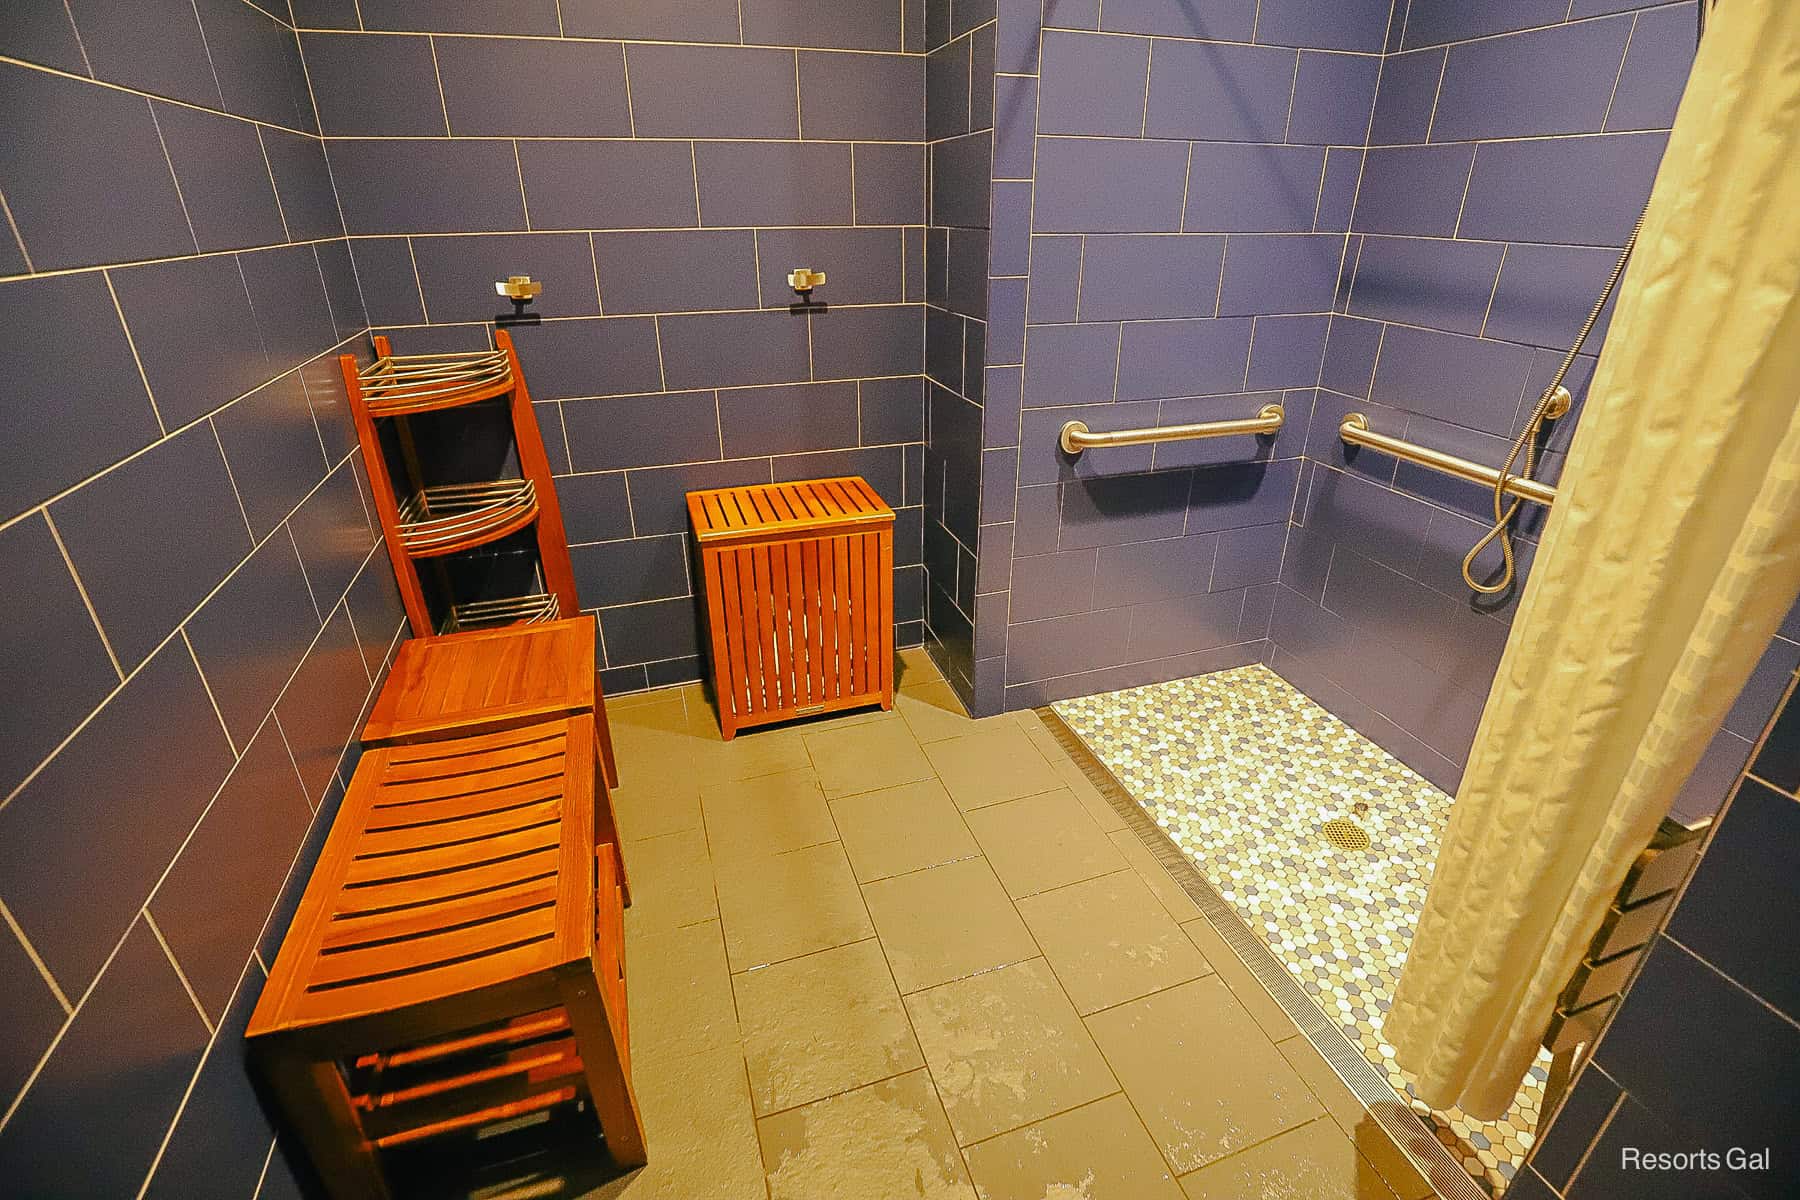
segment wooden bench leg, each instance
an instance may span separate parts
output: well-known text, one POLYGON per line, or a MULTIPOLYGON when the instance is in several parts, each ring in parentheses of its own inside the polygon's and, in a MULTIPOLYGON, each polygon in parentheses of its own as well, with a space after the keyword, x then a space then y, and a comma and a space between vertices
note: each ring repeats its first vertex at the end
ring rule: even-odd
MULTIPOLYGON (((594 830, 596 844, 610 843, 624 906, 629 907, 631 903, 631 892, 622 850, 622 842, 617 825, 616 816, 609 792, 615 784, 597 784, 595 794, 594 830)), ((604 745, 601 725, 596 723, 596 757, 604 769, 604 745)))
POLYGON ((634 1167, 647 1162, 647 1152, 642 1124, 632 1087, 609 1022, 604 996, 589 962, 579 965, 585 968, 559 977, 559 988, 583 1062, 591 1097, 612 1158, 621 1166, 634 1167))
POLYGON ((388 1200, 390 1193, 375 1149, 363 1136, 341 1075, 334 1063, 313 1061, 292 1051, 267 1049, 256 1058, 277 1106, 293 1125, 318 1177, 334 1200, 388 1200))
POLYGON ((595 706, 594 713, 603 777, 606 787, 610 789, 620 786, 610 730, 599 673, 595 674, 595 706))

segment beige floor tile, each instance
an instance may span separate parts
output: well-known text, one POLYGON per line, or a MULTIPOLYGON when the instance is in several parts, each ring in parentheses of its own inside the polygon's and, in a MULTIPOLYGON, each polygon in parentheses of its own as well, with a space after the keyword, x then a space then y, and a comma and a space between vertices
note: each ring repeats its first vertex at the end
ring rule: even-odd
POLYGON ((1180 923, 1203 919, 1202 911, 1160 864, 1135 833, 1128 828, 1108 833, 1109 838, 1129 864, 1134 867, 1173 918, 1180 923))
POLYGON ((678 685, 620 694, 607 694, 604 699, 609 714, 643 706, 668 703, 672 700, 678 703, 682 701, 682 686, 678 685))
POLYGON ((658 778, 634 768, 639 765, 627 761, 621 764, 622 778, 629 785, 611 791, 610 795, 622 841, 642 840, 684 830, 696 830, 702 827, 698 779, 690 775, 679 777, 669 775, 658 778))
POLYGON ((701 791, 701 803, 710 848, 716 862, 756 858, 837 840, 837 830, 816 776, 809 767, 741 780, 708 783, 701 791))
POLYGON ((965 815, 971 829, 1011 896, 1026 896, 1126 868, 1128 864, 1067 789, 1059 789, 969 811, 965 815))
POLYGON ((754 1105, 759 1116, 785 1109, 921 1067, 923 1060, 878 941, 870 939, 733 976, 754 1105))
MULTIPOLYGON (((1390 1189, 1402 1200, 1433 1200, 1439 1193, 1373 1116, 1365 1112, 1353 1125, 1339 1125, 1355 1145, 1362 1156, 1372 1164, 1390 1189)), ((1403 1123, 1408 1130, 1414 1150, 1422 1156, 1434 1153, 1433 1147, 1438 1145, 1436 1138, 1408 1112, 1403 1123)), ((1444 1169, 1446 1188, 1461 1178, 1461 1167, 1451 1166, 1444 1169)))
POLYGON ((669 1058, 720 1046, 736 1048, 740 1034, 720 923, 714 920, 660 932, 629 936, 626 949, 631 1046, 635 1054, 669 1058))
POLYGON ((906 721, 918 741, 923 744, 1013 724, 1011 717, 1006 715, 977 719, 969 716, 951 685, 943 680, 909 686, 896 694, 896 710, 906 721))
POLYGON ((906 996, 906 1006, 958 1141, 967 1145, 1107 1095, 1119 1085, 1043 959, 1034 959, 906 996))
POLYGON ((1085 1015, 1208 974, 1211 967, 1134 871, 1128 869, 1019 900, 1017 907, 1077 1010, 1085 1015))
POLYGON ((1076 763, 1066 758, 1052 763, 1052 769, 1083 805, 1102 830, 1110 833, 1127 828, 1126 820, 1087 777, 1076 763))
POLYGON ((1087 1017, 1088 1027, 1168 1161, 1178 1171, 1189 1172, 1253 1143, 1309 1121, 1324 1112, 1309 1090, 1217 976, 1209 976, 1087 1017))
POLYGON ((927 1072, 917 1071, 761 1119, 758 1130, 771 1200, 975 1200, 965 1169, 927 1072))
POLYGON ((1116 1094, 967 1148, 966 1155, 981 1200, 1182 1200, 1181 1190, 1124 1095, 1116 1094))
POLYGON ((690 729, 684 696, 677 688, 637 694, 620 699, 608 698, 606 703, 609 723, 615 738, 634 736, 646 731, 659 731, 686 734, 690 729))
POLYGON ((1039 950, 986 860, 976 857, 878 881, 864 886, 864 895, 901 992, 910 992, 1037 956, 1039 950))
POLYGON ((1304 1197, 1308 1200, 1393 1200, 1394 1194, 1333 1121, 1323 1118, 1287 1132, 1181 1177, 1181 1186, 1188 1200, 1245 1200, 1252 1197, 1304 1197))
POLYGON ((633 1056, 634 1083, 646 1132, 649 1165, 625 1179, 618 1190, 602 1192, 629 1200, 744 1200, 765 1195, 758 1142, 741 1056, 736 1048, 723 1048, 662 1061, 642 1054, 633 1056))
POLYGON ((1046 791, 1060 786, 1060 781, 1040 752, 1018 728, 1003 724, 956 738, 929 744, 924 753, 959 807, 968 810, 1046 791))
POLYGON ((943 675, 924 646, 902 648, 897 652, 896 659, 895 687, 901 688, 943 679, 943 675))
POLYGON ((719 864, 717 875, 719 902, 729 961, 734 972, 870 938, 874 931, 841 844, 829 843, 759 859, 719 864))
POLYGON ((827 796, 834 798, 931 778, 932 767, 903 721, 882 721, 835 728, 828 725, 809 728, 804 740, 827 796))
POLYGON ((632 905, 624 912, 628 931, 635 934, 648 933, 714 919, 719 915, 714 892, 713 873, 703 833, 697 828, 637 841, 625 841, 623 850, 632 885, 632 905))
POLYGON ((1261 1030, 1271 1041, 1280 1042, 1298 1034, 1298 1027, 1206 918, 1184 923, 1183 927, 1261 1030))
POLYGON ((806 769, 811 766, 805 743, 806 727, 790 726, 740 731, 730 742, 719 742, 715 721, 709 710, 705 722, 709 731, 703 744, 706 752, 698 764, 708 780, 747 780, 776 773, 806 769))
POLYGON ((831 811, 858 878, 864 883, 977 855, 981 852, 954 803, 938 781, 928 780, 831 800, 831 811))

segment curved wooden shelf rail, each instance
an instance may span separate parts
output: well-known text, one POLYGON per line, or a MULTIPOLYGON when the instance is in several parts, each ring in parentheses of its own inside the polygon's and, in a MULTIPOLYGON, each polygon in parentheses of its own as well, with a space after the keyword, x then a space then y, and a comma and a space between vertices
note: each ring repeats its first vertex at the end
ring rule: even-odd
POLYGON ((538 504, 533 482, 522 478, 486 483, 427 487, 407 498, 399 507, 399 536, 406 553, 414 557, 434 557, 470 549, 495 541, 529 524, 537 516, 538 504))
POLYGON ((499 397, 514 388, 514 375, 508 354, 498 351, 472 353, 381 357, 358 373, 363 396, 372 414, 380 416, 399 416, 457 407, 499 397))

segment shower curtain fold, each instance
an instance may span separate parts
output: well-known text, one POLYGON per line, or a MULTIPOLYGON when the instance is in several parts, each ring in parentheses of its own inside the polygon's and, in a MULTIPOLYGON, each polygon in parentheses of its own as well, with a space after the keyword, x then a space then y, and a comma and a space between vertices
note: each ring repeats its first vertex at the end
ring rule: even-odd
POLYGON ((1506 1110, 1535 1054, 1557 998, 1633 860, 1654 831, 1800 589, 1800 5, 1787 0, 1731 0, 1710 23, 1687 87, 1529 583, 1487 703, 1384 1034, 1423 1101, 1490 1119, 1506 1110))

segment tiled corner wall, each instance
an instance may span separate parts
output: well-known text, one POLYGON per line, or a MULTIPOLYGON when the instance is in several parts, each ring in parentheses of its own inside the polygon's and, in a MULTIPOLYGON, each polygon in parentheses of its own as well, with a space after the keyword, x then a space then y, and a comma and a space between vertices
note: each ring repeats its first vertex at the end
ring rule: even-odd
POLYGON ((334 352, 358 347, 367 324, 286 3, 275 14, 241 0, 169 3, 9 3, 0 14, 0 107, 9 125, 0 154, 0 326, 0 630, 0 693, 6 697, 0 776, 0 1192, 22 1196, 275 1196, 291 1185, 245 1075, 240 1037, 299 881, 340 796, 358 719, 401 629, 399 602, 369 519, 334 352))
MULTIPOLYGON (((994 0, 926 0, 926 132, 929 139, 930 207, 926 246, 925 360, 927 379, 924 536, 928 644, 945 676, 969 703, 973 703, 977 556, 985 467, 982 433, 985 373, 994 84, 995 16, 994 0)), ((1010 489, 1010 478, 997 483, 1010 489)))
POLYGON ((1091 3, 1000 0, 984 484, 977 595, 977 701, 984 712, 1244 664, 1261 658, 1329 320, 1340 275, 1389 16, 1388 0, 1322 6, 1275 0, 1091 3), (1063 422, 1080 418, 1097 431, 1251 415, 1268 402, 1284 405, 1288 423, 1280 436, 1092 451, 1072 460, 1055 445, 1063 422))
POLYGON ((697 577, 689 552, 684 494, 689 489, 860 473, 898 510, 895 587, 899 642, 918 644, 925 595, 922 543, 926 24, 916 3, 888 0, 817 6, 778 0, 700 0, 676 6, 637 0, 531 0, 482 6, 448 0, 349 3, 297 3, 301 44, 372 322, 403 353, 481 345, 497 309, 494 280, 526 273, 543 282, 542 325, 513 331, 552 457, 582 602, 599 613, 605 686, 619 692, 699 677, 702 667, 697 577), (786 275, 798 266, 827 272, 815 299, 830 310, 795 313, 786 275))
MULTIPOLYGON (((1491 495, 1481 489, 1341 442, 1336 428, 1348 411, 1364 411, 1375 429, 1497 465, 1580 328, 1646 199, 1691 61, 1696 29, 1695 5, 1618 0, 1470 5, 1437 0, 1399 0, 1389 32, 1339 297, 1322 366, 1301 492, 1274 608, 1272 666, 1340 717, 1449 791, 1459 779, 1521 588, 1481 599, 1462 583, 1460 561, 1491 521, 1491 495)), ((1709 764, 1706 790, 1715 806, 1747 750, 1742 722, 1733 720, 1719 753, 1735 749, 1736 761, 1709 764)), ((1540 476, 1554 483, 1580 408, 1554 426, 1540 476)), ((1545 511, 1527 504, 1518 545, 1521 580, 1527 574, 1545 511)), ((1604 316, 1568 379, 1579 403, 1605 332, 1604 316)), ((1499 555, 1491 548, 1480 561, 1489 580, 1499 555)))
POLYGON ((1705 1198, 1773 1200, 1800 1194, 1800 1165, 1791 1150, 1800 1115, 1800 979, 1793 970, 1793 950, 1800 932, 1800 703, 1791 691, 1781 703, 1759 750, 1742 777, 1666 927, 1652 942, 1645 963, 1564 1103, 1536 1144, 1526 1174, 1507 1195, 1514 1200, 1699 1200, 1705 1198), (1622 1154, 1627 1148, 1666 1153, 1710 1150, 1723 1161, 1710 1168, 1658 1171, 1631 1168, 1622 1154), (1731 1147, 1774 1153, 1762 1168, 1732 1170, 1724 1158, 1731 1147))

